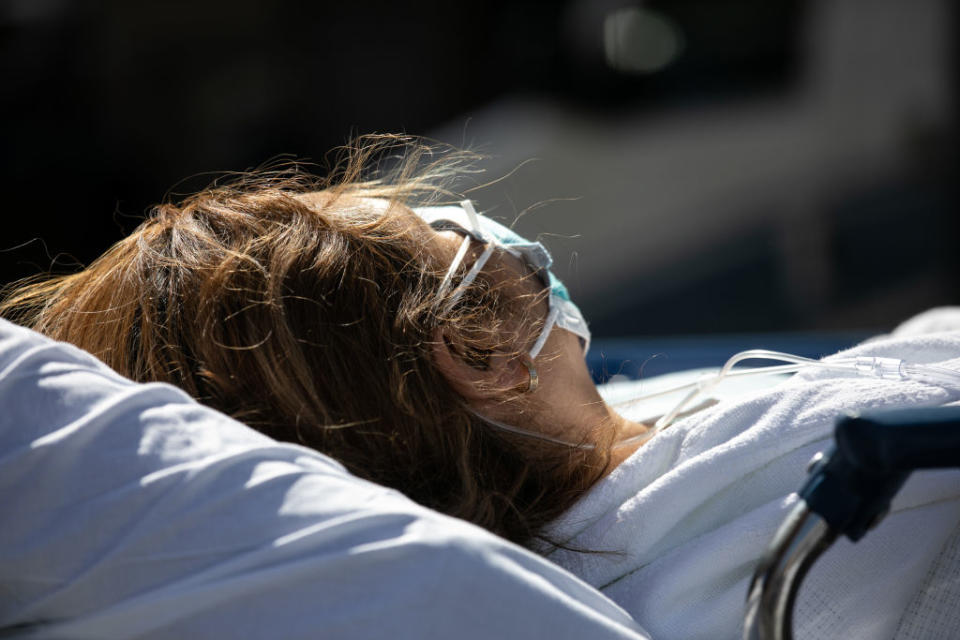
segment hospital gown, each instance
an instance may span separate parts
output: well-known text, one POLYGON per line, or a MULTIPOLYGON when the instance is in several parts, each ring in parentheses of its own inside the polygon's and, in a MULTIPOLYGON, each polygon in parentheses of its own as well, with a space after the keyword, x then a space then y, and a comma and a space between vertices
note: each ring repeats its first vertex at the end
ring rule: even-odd
MULTIPOLYGON (((546 555, 586 580, 626 608, 655 638, 716 640, 740 638, 747 588, 758 559, 793 504, 812 455, 829 447, 836 415, 874 409, 944 405, 960 400, 960 390, 916 382, 861 378, 847 373, 817 369, 798 374, 771 387, 768 383, 686 417, 650 440, 548 529, 548 534, 571 547, 593 553, 558 548, 546 555)), ((915 472, 892 504, 892 512, 881 525, 856 545, 842 538, 818 561, 804 583, 796 603, 794 623, 797 638, 958 638, 960 629, 960 470, 915 472)), ((857 346, 845 355, 876 355, 960 370, 960 323, 923 322, 921 317, 892 335, 857 346)), ((642 381, 618 387, 616 396, 644 393, 651 386, 642 381)), ((625 413, 638 419, 645 409, 641 403, 625 413)))

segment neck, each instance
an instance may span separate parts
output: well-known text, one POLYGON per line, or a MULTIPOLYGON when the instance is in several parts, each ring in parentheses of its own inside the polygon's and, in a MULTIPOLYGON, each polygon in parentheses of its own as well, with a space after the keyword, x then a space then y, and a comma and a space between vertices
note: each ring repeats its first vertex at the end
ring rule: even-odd
POLYGON ((616 413, 608 407, 608 409, 617 421, 618 434, 615 443, 611 446, 610 455, 610 461, 603 475, 607 475, 628 458, 644 444, 645 440, 642 436, 651 434, 652 426, 630 421, 616 413), (631 443, 617 444, 628 439, 635 439, 631 443))
POLYGON ((610 458, 602 475, 606 475, 633 454, 644 442, 642 436, 650 432, 651 426, 631 421, 618 414, 603 401, 592 385, 586 397, 576 398, 567 395, 567 402, 555 402, 544 407, 539 413, 540 430, 569 442, 586 442, 598 447, 609 447, 610 458), (627 439, 633 439, 630 443, 618 444, 627 439))

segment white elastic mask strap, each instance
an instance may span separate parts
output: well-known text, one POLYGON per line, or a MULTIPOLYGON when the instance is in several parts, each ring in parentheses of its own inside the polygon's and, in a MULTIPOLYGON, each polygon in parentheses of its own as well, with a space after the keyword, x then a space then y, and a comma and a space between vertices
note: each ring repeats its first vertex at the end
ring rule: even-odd
MULTIPOLYGON (((495 243, 487 241, 484 251, 478 258, 453 293, 443 309, 443 313, 449 312, 463 294, 468 286, 473 282, 496 248, 495 243)), ((446 274, 440 288, 441 295, 449 285, 455 271, 463 259, 471 237, 467 235, 446 274)), ((467 216, 471 227, 469 231, 478 235, 483 236, 477 215, 470 200, 464 200, 460 204, 467 216)))
MULTIPOLYGON (((449 287, 453 277, 453 275, 465 256, 470 244, 470 235, 464 237, 454 258, 451 262, 438 290, 438 298, 443 296, 449 287)), ((446 312, 453 305, 449 303, 443 312, 446 312)))
POLYGON ((539 336, 529 353, 530 358, 535 359, 542 349, 555 323, 560 310, 559 307, 552 307, 549 312, 539 336))
POLYGON ((475 262, 453 293, 444 309, 444 313, 448 312, 460 298, 467 288, 475 279, 478 274, 494 251, 495 247, 492 243, 488 243, 484 251, 475 262))

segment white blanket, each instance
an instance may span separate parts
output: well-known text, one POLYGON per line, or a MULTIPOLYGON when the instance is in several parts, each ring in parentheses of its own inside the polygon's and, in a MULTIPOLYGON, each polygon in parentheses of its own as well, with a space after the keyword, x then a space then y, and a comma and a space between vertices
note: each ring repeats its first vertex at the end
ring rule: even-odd
MULTIPOLYGON (((797 497, 794 493, 804 482, 806 464, 816 452, 828 448, 835 418, 840 414, 870 409, 940 405, 960 400, 960 391, 913 382, 867 379, 831 371, 815 370, 801 373, 771 389, 755 391, 704 410, 676 423, 647 443, 554 524, 549 534, 571 546, 596 553, 556 550, 548 556, 603 591, 631 613, 655 639, 740 638, 747 586, 756 562, 797 497)), ((904 615, 960 520, 960 471, 915 472, 893 503, 891 515, 875 531, 855 545, 843 538, 820 559, 803 585, 795 611, 795 630, 799 640, 810 638, 891 638, 898 634, 904 615)), ((895 335, 865 343, 842 354, 896 357, 912 363, 935 363, 954 369, 960 368, 960 332, 940 332, 921 335, 895 335)))

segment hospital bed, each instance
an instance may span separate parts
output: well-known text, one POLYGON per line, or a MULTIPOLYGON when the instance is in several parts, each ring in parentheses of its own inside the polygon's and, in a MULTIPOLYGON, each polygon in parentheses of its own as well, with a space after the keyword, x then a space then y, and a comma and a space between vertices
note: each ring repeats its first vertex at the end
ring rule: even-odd
MULTIPOLYGON (((16 596, 23 577, 31 572, 56 586, 33 601, 0 598, 0 637, 171 637, 233 635, 248 637, 312 637, 321 624, 324 637, 458 638, 649 638, 640 624, 597 591, 535 555, 470 526, 429 512, 398 496, 352 477, 318 453, 273 442, 194 404, 166 385, 142 387, 119 381, 90 357, 0 321, 0 475, 0 516, 6 524, 0 532, 0 593, 16 596), (240 544, 245 558, 251 546, 259 556, 244 564, 222 560, 221 547, 240 544), (189 426, 198 421, 217 428, 218 447, 213 448, 189 426), (111 530, 125 510, 145 506, 149 507, 130 527, 111 530), (101 497, 131 499, 135 501, 113 512, 101 497), (89 564, 80 569, 69 566, 72 554, 89 553, 89 564), (109 484, 122 465, 130 472, 115 488, 109 484), (76 504, 93 496, 89 512, 77 513, 76 504), (242 527, 252 527, 263 539, 247 540, 242 527), (42 423, 32 440, 28 435, 30 419, 42 423), (167 502, 176 505, 160 519, 153 517, 167 502), (31 609, 35 617, 17 618, 18 607, 31 609), (43 523, 43 532, 24 523, 32 518, 43 523), (89 544, 100 537, 111 541, 106 547, 89 544), (151 517, 159 532, 141 524, 151 517), (170 538, 165 530, 186 530, 170 538), (88 389, 82 376, 94 376, 88 389)), ((879 484, 883 492, 861 497, 869 506, 843 525, 831 520, 836 501, 821 501, 820 491, 836 478, 841 461, 862 461, 847 444, 863 442, 866 427, 894 434, 884 443, 899 442, 901 431, 881 418, 842 422, 837 452, 815 463, 813 479, 803 491, 812 514, 793 513, 757 573, 748 611, 748 638, 789 638, 790 605, 804 571, 832 537, 862 535, 911 467, 957 462, 957 429, 950 430, 951 446, 933 460, 920 454, 890 460, 888 447, 871 450, 890 479, 879 484)), ((595 344, 596 363, 621 375, 647 361, 651 353, 668 352, 676 369, 716 366, 717 359, 745 346, 766 346, 817 357, 857 341, 845 334, 831 338, 787 336, 753 342, 739 338, 703 342, 595 344)), ((945 413, 910 416, 941 430, 945 413)))

